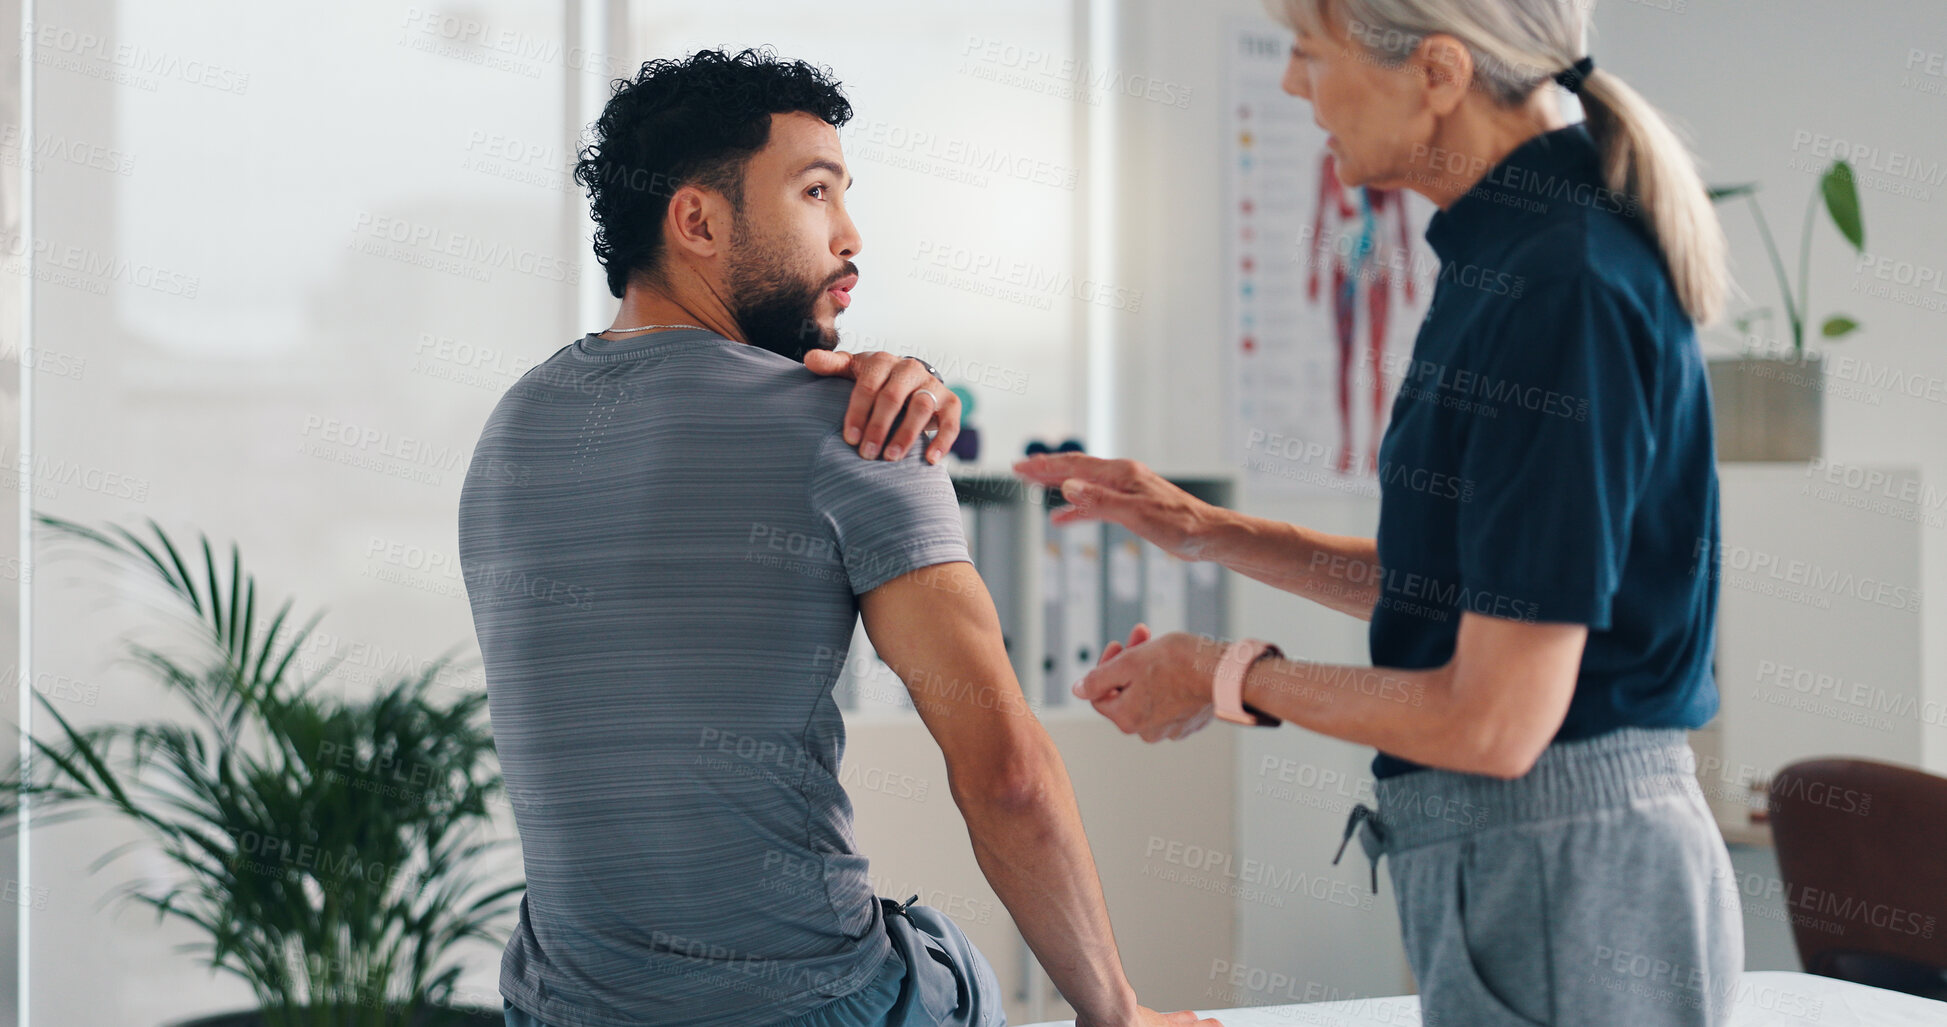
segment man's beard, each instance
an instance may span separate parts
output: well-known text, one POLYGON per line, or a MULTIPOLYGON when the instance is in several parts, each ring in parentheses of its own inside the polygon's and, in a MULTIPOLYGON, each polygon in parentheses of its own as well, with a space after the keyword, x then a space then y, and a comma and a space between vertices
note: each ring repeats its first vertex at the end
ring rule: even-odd
POLYGON ((749 343, 802 363, 809 350, 835 349, 839 341, 836 327, 826 328, 815 319, 816 305, 833 283, 858 270, 849 260, 839 272, 817 283, 796 275, 781 256, 763 244, 761 235, 754 239, 743 235, 740 224, 732 232, 733 259, 725 275, 731 313, 749 343))

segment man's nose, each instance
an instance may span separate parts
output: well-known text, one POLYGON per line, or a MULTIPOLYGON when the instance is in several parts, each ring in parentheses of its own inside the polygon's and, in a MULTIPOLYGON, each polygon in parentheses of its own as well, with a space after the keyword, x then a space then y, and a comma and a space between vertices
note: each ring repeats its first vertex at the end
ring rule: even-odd
POLYGON ((839 229, 833 239, 833 253, 843 259, 854 259, 862 249, 862 240, 854 224, 848 215, 842 214, 839 229))

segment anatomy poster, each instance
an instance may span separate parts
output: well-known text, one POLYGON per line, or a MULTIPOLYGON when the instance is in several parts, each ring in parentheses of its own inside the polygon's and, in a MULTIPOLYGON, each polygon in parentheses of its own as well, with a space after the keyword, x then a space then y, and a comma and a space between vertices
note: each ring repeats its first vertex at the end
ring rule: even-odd
POLYGON ((1228 188, 1228 346, 1232 392, 1231 458, 1251 490, 1261 493, 1378 495, 1377 451, 1398 382, 1410 368, 1412 342, 1425 310, 1438 265, 1422 237, 1433 206, 1417 194, 1401 190, 1344 187, 1337 176, 1326 133, 1314 123, 1309 103, 1280 89, 1291 41, 1289 32, 1264 22, 1236 23, 1229 34, 1227 174, 1228 188))

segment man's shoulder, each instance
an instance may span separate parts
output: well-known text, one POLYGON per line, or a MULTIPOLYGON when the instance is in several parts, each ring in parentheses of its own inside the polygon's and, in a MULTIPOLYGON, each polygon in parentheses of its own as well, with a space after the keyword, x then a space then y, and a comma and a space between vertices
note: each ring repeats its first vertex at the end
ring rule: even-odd
POLYGON ((835 428, 848 404, 853 385, 850 378, 820 376, 800 362, 762 348, 717 338, 714 345, 673 347, 620 362, 595 361, 578 356, 573 345, 565 346, 527 371, 502 397, 503 404, 530 399, 558 407, 575 396, 592 404, 650 398, 726 411, 726 404, 762 402, 762 408, 743 411, 752 417, 801 413, 826 415, 835 428))
POLYGON ((775 390, 780 403, 805 413, 823 415, 834 431, 838 428, 844 412, 848 407, 855 383, 852 378, 820 376, 801 363, 760 350, 757 355, 765 359, 760 371, 775 390))
MULTIPOLYGON (((835 431, 848 404, 854 383, 851 378, 822 376, 812 371, 801 362, 757 346, 724 340, 717 353, 728 359, 724 362, 712 362, 711 370, 721 373, 706 375, 726 390, 754 390, 762 393, 766 409, 778 414, 830 414, 828 419, 835 431)), ((685 378, 681 387, 688 387, 696 383, 685 378)))

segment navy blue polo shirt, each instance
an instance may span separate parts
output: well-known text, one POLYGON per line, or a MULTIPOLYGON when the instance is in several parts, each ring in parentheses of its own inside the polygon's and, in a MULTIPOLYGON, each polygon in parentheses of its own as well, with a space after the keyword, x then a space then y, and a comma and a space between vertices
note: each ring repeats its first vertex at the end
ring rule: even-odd
MULTIPOLYGON (((1461 198, 1431 218, 1424 236, 1440 261, 1439 276, 1380 447, 1379 597, 1369 626, 1370 656, 1376 667, 1428 669, 1450 661, 1463 611, 1523 621, 1586 624, 1590 629, 1571 704, 1555 740, 1591 737, 1623 726, 1700 727, 1719 704, 1710 668, 1717 589, 1718 491, 1706 370, 1693 329, 1634 198, 1605 188, 1585 122, 1536 135, 1510 153, 1461 198)), ((1372 767, 1380 778, 1418 769, 1418 765, 1381 752, 1372 767)))

